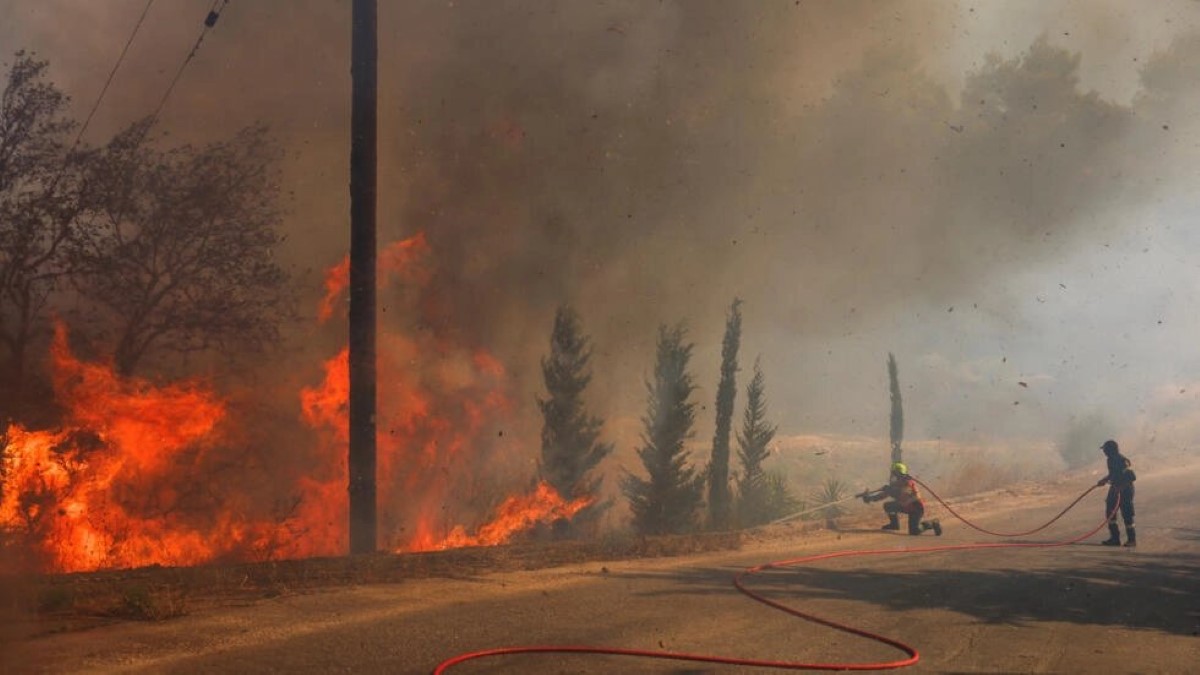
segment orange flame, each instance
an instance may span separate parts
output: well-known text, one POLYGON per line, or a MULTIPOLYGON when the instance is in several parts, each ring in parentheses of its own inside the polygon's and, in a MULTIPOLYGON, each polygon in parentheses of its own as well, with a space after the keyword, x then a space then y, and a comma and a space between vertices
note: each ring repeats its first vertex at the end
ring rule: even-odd
MULTIPOLYGON (((427 271, 416 264, 430 251, 425 235, 421 232, 407 239, 392 243, 377 256, 377 267, 380 272, 376 282, 380 286, 386 286, 395 276, 408 281, 420 281, 427 278, 427 271)), ((332 317, 339 297, 349 286, 350 263, 348 254, 339 263, 327 270, 324 281, 325 294, 318 308, 318 320, 323 323, 332 317)))
POLYGON ((528 531, 539 524, 548 524, 560 519, 569 519, 593 502, 592 498, 586 497, 567 502, 547 483, 540 483, 533 493, 526 495, 511 496, 501 504, 494 519, 480 527, 474 535, 467 535, 463 526, 456 526, 446 538, 436 543, 431 543, 432 538, 414 544, 409 550, 422 551, 477 546, 493 546, 508 543, 516 535, 528 531))
MULTIPOLYGON (((509 409, 510 403, 501 390, 504 371, 494 359, 465 357, 459 352, 444 352, 435 367, 421 366, 421 353, 432 353, 413 338, 392 334, 380 335, 377 441, 378 485, 382 540, 399 542, 402 549, 412 548, 412 542, 431 539, 432 521, 439 516, 457 481, 473 468, 464 461, 464 453, 484 443, 483 430, 509 409)), ((303 503, 321 505, 316 514, 327 517, 332 509, 341 523, 345 498, 332 505, 316 495, 344 491, 348 478, 346 459, 348 447, 348 352, 345 348, 325 364, 325 376, 321 384, 301 391, 301 405, 305 421, 313 428, 324 431, 323 452, 327 464, 338 468, 323 480, 310 483, 303 503)))
MULTIPOLYGON (((343 349, 325 363, 322 382, 299 391, 301 419, 319 434, 305 461, 273 465, 259 443, 241 437, 225 400, 199 379, 161 386, 141 378, 118 376, 111 364, 82 362, 71 352, 65 327, 57 324, 50 352, 51 382, 64 414, 59 428, 38 431, 11 424, 0 437, 0 535, 33 553, 32 565, 42 570, 66 572, 151 565, 190 565, 213 561, 342 554, 347 548, 348 351, 343 349), (264 487, 253 466, 272 475, 271 488, 264 487)), ((427 329, 406 333, 381 331, 378 344, 378 481, 380 537, 386 548, 400 551, 500 544, 535 525, 573 516, 591 500, 565 501, 546 484, 529 494, 506 497, 494 519, 468 535, 461 523, 476 520, 469 501, 495 485, 479 479, 481 463, 495 450, 512 450, 513 438, 502 433, 511 412, 506 369, 493 355, 427 329)), ((384 279, 409 281, 399 300, 412 311, 436 309, 422 285, 433 278, 425 264, 429 248, 422 234, 387 247, 379 258, 384 279)), ((318 310, 323 321, 331 315, 348 282, 348 260, 326 273, 326 295, 318 310)))
POLYGON ((341 293, 349 284, 349 258, 347 254, 337 265, 330 268, 326 273, 324 283, 326 292, 318 308, 318 317, 321 322, 328 320, 333 314, 336 301, 341 293))
POLYGON ((0 505, 0 528, 30 537, 51 570, 66 571, 159 564, 182 565, 199 563, 246 543, 254 536, 230 513, 210 515, 206 522, 188 522, 188 515, 178 512, 188 469, 202 460, 204 448, 200 441, 211 435, 226 413, 223 402, 197 382, 158 387, 142 379, 117 377, 110 365, 79 362, 70 351, 65 326, 57 324, 51 350, 53 381, 57 398, 67 410, 64 427, 49 431, 30 431, 16 424, 8 427, 0 505), (211 540, 225 542, 214 550, 211 540))
MULTIPOLYGON (((475 468, 474 461, 486 446, 499 443, 483 431, 499 424, 512 406, 505 392, 507 374, 502 364, 487 351, 467 348, 431 331, 395 332, 381 329, 377 352, 378 410, 377 465, 381 540, 398 550, 426 550, 440 540, 434 533, 448 531, 456 516, 447 508, 475 468)), ((323 455, 336 472, 308 485, 305 503, 320 503, 317 495, 331 493, 335 485, 343 491, 348 477, 345 458, 348 446, 348 353, 345 348, 325 363, 322 384, 301 391, 301 406, 306 424, 323 432, 323 455)), ((423 234, 389 246, 380 257, 379 266, 386 280, 400 279, 419 290, 431 277, 424 262, 430 251, 423 234)), ((344 261, 327 274, 326 295, 321 311, 334 306, 345 289, 344 261)), ((410 294, 405 299, 413 312, 428 308, 429 298, 410 294)), ((339 502, 335 511, 340 521, 345 507, 339 502)))

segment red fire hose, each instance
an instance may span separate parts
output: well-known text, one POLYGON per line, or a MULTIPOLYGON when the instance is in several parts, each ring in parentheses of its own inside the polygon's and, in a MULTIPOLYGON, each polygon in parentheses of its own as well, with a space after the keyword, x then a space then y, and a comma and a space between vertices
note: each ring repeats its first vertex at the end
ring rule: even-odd
MULTIPOLYGON (((904 653, 906 657, 889 661, 830 663, 768 660, 682 652, 658 651, 609 647, 562 645, 501 647, 464 653, 443 661, 432 672, 439 675, 454 666, 471 660, 508 655, 541 653, 610 655, 795 670, 861 671, 898 669, 916 664, 920 658, 916 648, 898 640, 804 612, 763 596, 747 588, 744 581, 747 577, 766 570, 790 567, 812 562, 841 558, 1004 548, 1049 548, 1074 544, 1094 535, 1117 514, 1120 493, 1113 510, 1094 529, 1070 539, 1053 542, 1027 542, 981 543, 893 549, 874 549, 838 551, 767 563, 746 569, 734 576, 732 583, 737 590, 750 598, 787 614, 893 647, 904 653)), ((1092 486, 1047 523, 1027 532, 1008 534, 995 532, 976 526, 952 509, 924 483, 917 481, 924 488, 956 518, 978 531, 1001 537, 1021 536, 1041 530, 1057 520, 1098 486, 1092 486)))
POLYGON ((1094 485, 1084 492, 1050 520, 1035 528, 1023 532, 1003 533, 986 529, 976 525, 959 514, 927 485, 914 477, 913 480, 927 491, 951 514, 968 526, 980 532, 994 536, 1003 537, 1013 537, 1026 536, 1041 531, 1055 522, 1069 511, 1093 490, 1100 486, 1094 485))

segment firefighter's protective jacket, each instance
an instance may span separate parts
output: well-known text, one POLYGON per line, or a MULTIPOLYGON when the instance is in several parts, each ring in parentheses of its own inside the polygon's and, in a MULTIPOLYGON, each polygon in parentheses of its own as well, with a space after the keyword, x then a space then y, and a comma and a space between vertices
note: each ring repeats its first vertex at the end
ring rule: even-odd
POLYGON ((1119 490, 1129 486, 1136 480, 1136 476, 1131 467, 1131 461, 1123 455, 1118 452, 1106 456, 1108 474, 1107 478, 1112 490, 1119 490))
POLYGON ((914 480, 909 475, 893 475, 889 484, 881 489, 887 496, 897 501, 902 511, 906 513, 924 510, 924 504, 914 480))

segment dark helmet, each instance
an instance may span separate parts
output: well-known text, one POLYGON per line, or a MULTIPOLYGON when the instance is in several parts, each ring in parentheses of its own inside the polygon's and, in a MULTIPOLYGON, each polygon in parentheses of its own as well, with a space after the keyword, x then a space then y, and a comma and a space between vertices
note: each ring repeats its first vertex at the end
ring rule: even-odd
POLYGON ((1106 455, 1114 454, 1118 452, 1118 445, 1116 441, 1112 439, 1105 441, 1101 448, 1106 455))

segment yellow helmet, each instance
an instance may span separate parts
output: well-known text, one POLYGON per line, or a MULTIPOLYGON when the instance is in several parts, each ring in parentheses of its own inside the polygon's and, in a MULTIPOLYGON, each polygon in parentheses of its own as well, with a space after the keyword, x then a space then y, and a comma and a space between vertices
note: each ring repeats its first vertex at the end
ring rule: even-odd
POLYGON ((895 474, 904 475, 908 474, 907 466, 903 463, 899 462, 896 462, 891 465, 891 472, 895 474))

